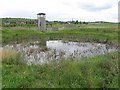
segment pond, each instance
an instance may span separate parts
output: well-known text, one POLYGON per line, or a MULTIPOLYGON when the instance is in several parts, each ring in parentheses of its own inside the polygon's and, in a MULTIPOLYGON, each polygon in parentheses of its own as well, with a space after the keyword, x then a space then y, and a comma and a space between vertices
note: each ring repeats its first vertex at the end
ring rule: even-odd
POLYGON ((18 50, 16 51, 22 53, 22 55, 27 64, 39 64, 48 63, 50 61, 55 60, 59 61, 60 60, 79 60, 83 58, 87 58, 97 56, 95 55, 100 55, 109 53, 117 51, 117 48, 106 44, 96 43, 82 42, 78 43, 80 42, 64 42, 61 40, 50 40, 45 42, 41 45, 39 41, 31 42, 25 44, 25 43, 10 45, 6 45, 1 48, 6 49, 13 49, 18 50), (45 49, 42 49, 43 48, 45 49))

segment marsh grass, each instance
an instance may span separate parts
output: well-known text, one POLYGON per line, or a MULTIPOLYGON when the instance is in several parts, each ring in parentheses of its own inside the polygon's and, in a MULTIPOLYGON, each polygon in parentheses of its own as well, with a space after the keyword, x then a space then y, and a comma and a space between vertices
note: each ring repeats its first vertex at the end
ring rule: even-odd
POLYGON ((2 64, 22 64, 23 63, 22 59, 22 55, 21 57, 20 52, 19 54, 16 50, 12 49, 2 49, 4 50, 0 51, 0 55, 2 59, 2 64))
POLYGON ((69 60, 68 61, 64 60, 58 61, 60 62, 53 61, 47 64, 39 65, 34 65, 28 66, 30 65, 20 65, 22 64, 17 65, 13 65, 3 64, 3 82, 2 87, 5 88, 46 88, 118 88, 118 55, 117 53, 114 53, 105 55, 99 56, 97 56, 93 58, 85 59, 77 61, 69 60))
POLYGON ((73 28, 69 29, 65 28, 64 30, 61 30, 57 32, 51 32, 47 31, 43 32, 35 30, 23 30, 17 29, 19 30, 14 30, 7 28, 5 29, 3 29, 2 32, 3 36, 2 34, 2 43, 5 44, 16 42, 19 43, 23 42, 27 42, 31 40, 37 40, 41 41, 46 40, 54 40, 52 39, 56 40, 58 39, 70 41, 77 41, 82 42, 80 41, 88 42, 92 42, 109 43, 118 43, 118 30, 114 30, 113 28, 73 28))
MULTIPOLYGON (((3 75, 2 82, 2 87, 5 88, 119 88, 118 83, 119 72, 118 71, 118 53, 114 53, 103 55, 97 56, 93 58, 90 58, 76 61, 72 60, 67 60, 69 61, 62 60, 58 62, 54 61, 47 64, 39 65, 31 65, 31 66, 23 64, 23 60, 20 55, 20 54, 15 51, 7 50, 9 51, 3 51, 2 61, 3 65, 2 70, 2 77, 3 75)), ((37 40, 41 41, 45 39, 46 40, 60 40, 60 39, 65 41, 90 42, 106 43, 110 43, 117 44, 118 42, 118 31, 117 24, 103 24, 101 25, 82 25, 81 24, 79 28, 66 29, 56 32, 43 32, 37 31, 30 29, 27 28, 23 30, 24 29, 18 28, 3 28, 2 33, 2 42, 3 46, 5 44, 12 43, 16 41, 19 43, 23 42, 27 42, 31 40, 37 40)), ((2 52, 0 52, 0 57, 2 54, 2 52)))

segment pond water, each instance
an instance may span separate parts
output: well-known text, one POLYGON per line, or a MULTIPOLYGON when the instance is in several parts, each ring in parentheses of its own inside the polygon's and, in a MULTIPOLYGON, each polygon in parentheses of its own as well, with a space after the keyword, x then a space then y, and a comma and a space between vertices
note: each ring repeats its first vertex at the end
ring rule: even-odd
POLYGON ((10 49, 8 48, 18 50, 16 51, 22 53, 22 55, 27 64, 39 64, 48 63, 49 61, 56 60, 80 60, 82 58, 94 57, 95 56, 117 51, 118 50, 114 47, 106 44, 97 43, 93 43, 85 42, 87 43, 79 42, 81 43, 75 42, 66 42, 66 43, 61 40, 48 40, 50 41, 46 41, 44 45, 46 46, 43 46, 49 49, 45 50, 42 49, 43 47, 40 43, 39 41, 31 42, 24 44, 20 43, 22 44, 6 45, 1 48, 5 49, 3 48, 10 49))

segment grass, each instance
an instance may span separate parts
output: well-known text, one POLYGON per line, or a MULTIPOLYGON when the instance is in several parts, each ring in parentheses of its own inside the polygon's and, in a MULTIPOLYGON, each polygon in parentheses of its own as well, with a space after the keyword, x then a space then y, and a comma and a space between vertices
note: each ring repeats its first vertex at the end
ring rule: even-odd
POLYGON ((47 32, 49 31, 42 32, 34 30, 23 30, 17 29, 19 30, 6 29, 2 30, 2 43, 5 44, 16 42, 18 43, 25 42, 32 40, 37 40, 41 41, 42 40, 59 39, 71 41, 77 41, 92 42, 111 43, 116 43, 117 45, 118 41, 118 29, 117 31, 115 30, 114 32, 113 28, 101 28, 103 29, 99 28, 71 28, 73 29, 69 29, 61 30, 57 32, 47 32))
POLYGON ((19 64, 19 65, 14 63, 9 65, 4 63, 3 66, 2 72, 3 80, 2 87, 5 88, 46 88, 118 88, 118 55, 117 53, 113 53, 111 54, 104 55, 100 56, 97 56, 93 58, 80 60, 81 61, 66 61, 62 60, 58 63, 56 62, 52 62, 48 64, 38 65, 34 65, 30 66, 23 64, 19 64))
POLYGON ((12 49, 2 49, 4 50, 0 51, 0 56, 3 56, 1 57, 0 58, 2 58, 2 64, 18 64, 22 63, 22 59, 21 61, 22 58, 20 54, 20 52, 19 54, 16 50, 12 49))
MULTIPOLYGON (((118 83, 119 72, 118 71, 118 54, 117 52, 109 54, 98 56, 91 58, 85 58, 82 60, 76 61, 70 60, 66 61, 62 60, 59 63, 55 61, 48 64, 38 65, 32 65, 30 66, 25 64, 21 55, 14 50, 3 50, 2 54, 0 51, 0 55, 2 58, 2 87, 5 88, 119 88, 118 83)), ((18 27, 12 28, 3 28, 2 33, 2 43, 3 45, 11 43, 15 43, 28 42, 32 40, 34 41, 36 40, 40 41, 40 43, 44 42, 47 40, 51 40, 60 39, 66 41, 88 42, 92 42, 105 43, 116 45, 118 44, 118 31, 117 24, 98 24, 96 25, 92 24, 90 25, 79 25, 78 24, 79 28, 74 28, 61 30, 57 32, 50 32, 46 31, 44 32, 33 30, 34 27, 28 29, 26 28, 16 28, 18 27)))

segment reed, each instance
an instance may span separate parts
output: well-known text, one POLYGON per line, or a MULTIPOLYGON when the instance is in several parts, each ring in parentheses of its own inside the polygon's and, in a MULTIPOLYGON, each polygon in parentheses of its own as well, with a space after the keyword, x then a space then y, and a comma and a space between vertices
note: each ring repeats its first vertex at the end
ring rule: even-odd
POLYGON ((18 64, 22 63, 21 57, 20 53, 19 53, 14 49, 2 49, 0 52, 0 56, 2 59, 2 64, 18 64))

